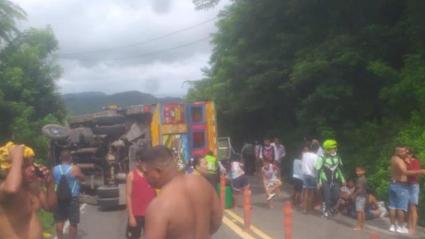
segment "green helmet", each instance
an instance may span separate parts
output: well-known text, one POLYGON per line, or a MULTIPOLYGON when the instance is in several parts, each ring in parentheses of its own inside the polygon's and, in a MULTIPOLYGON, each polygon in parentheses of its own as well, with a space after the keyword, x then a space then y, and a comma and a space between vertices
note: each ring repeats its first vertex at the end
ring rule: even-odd
POLYGON ((327 151, 332 149, 336 149, 337 148, 337 144, 336 140, 330 139, 326 139, 328 140, 325 140, 323 144, 323 148, 327 151))

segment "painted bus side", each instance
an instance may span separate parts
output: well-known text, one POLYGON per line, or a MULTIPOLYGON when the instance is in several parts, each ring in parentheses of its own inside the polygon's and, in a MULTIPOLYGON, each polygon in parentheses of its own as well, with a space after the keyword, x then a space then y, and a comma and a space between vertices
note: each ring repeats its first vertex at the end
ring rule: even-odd
POLYGON ((168 103, 158 104, 154 106, 151 124, 151 140, 153 146, 162 144, 172 149, 175 156, 178 160, 180 164, 185 165, 189 162, 190 158, 204 155, 210 151, 217 155, 217 130, 215 106, 213 102, 196 102, 194 103, 168 103))

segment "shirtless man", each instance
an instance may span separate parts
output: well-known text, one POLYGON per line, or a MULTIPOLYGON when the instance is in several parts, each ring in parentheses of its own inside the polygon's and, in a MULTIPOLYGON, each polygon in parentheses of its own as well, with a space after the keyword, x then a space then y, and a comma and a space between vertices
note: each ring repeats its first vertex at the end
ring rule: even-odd
POLYGON ((24 149, 24 145, 18 145, 11 149, 9 153, 12 166, 5 179, 0 181, 0 238, 15 239, 38 239, 42 238, 42 227, 36 213, 40 208, 47 210, 51 210, 56 207, 57 200, 51 173, 46 167, 39 166, 40 176, 36 175, 36 168, 33 163, 33 158, 25 158, 23 153, 24 149), (44 185, 46 190, 42 189, 44 185))
POLYGON ((204 177, 196 175, 183 175, 178 173, 176 162, 173 160, 171 151, 164 146, 156 146, 146 152, 142 159, 142 171, 149 183, 155 188, 160 188, 161 190, 159 194, 150 204, 145 215, 145 227, 144 236, 148 239, 163 239, 167 238, 178 239, 206 239, 216 232, 221 224, 223 212, 220 206, 219 200, 212 186, 204 177))
POLYGON ((408 205, 409 191, 407 180, 407 176, 421 175, 425 175, 425 170, 407 170, 407 166, 404 159, 408 154, 407 148, 402 146, 396 146, 394 154, 391 159, 391 168, 392 180, 389 189, 389 200, 390 216, 391 226, 389 230, 392 232, 404 233, 408 233, 405 223, 405 214, 408 210, 408 205), (398 220, 396 221, 396 216, 398 220))

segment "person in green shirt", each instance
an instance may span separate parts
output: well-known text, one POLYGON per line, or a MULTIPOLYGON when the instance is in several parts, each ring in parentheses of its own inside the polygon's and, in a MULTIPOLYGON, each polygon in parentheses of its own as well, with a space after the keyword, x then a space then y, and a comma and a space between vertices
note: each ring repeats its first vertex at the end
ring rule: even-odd
POLYGON ((207 167, 207 172, 205 175, 209 182, 215 187, 218 181, 218 176, 217 172, 218 166, 217 158, 214 155, 212 151, 209 151, 204 157, 205 161, 206 159, 207 167))
POLYGON ((345 179, 342 173, 341 166, 342 168, 342 163, 341 159, 337 153, 337 142, 332 139, 328 139, 323 143, 323 147, 325 150, 325 154, 321 157, 317 161, 315 166, 318 173, 318 186, 322 191, 324 202, 324 207, 322 211, 323 216, 327 217, 335 213, 335 206, 338 199, 340 185, 345 183, 345 179))

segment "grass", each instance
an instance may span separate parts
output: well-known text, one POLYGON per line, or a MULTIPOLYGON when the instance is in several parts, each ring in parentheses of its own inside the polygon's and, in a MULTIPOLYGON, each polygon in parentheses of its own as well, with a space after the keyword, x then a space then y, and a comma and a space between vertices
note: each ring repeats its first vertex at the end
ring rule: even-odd
POLYGON ((42 210, 41 209, 38 213, 38 216, 42 224, 43 232, 43 238, 48 239, 53 238, 55 226, 53 215, 52 213, 42 210))

